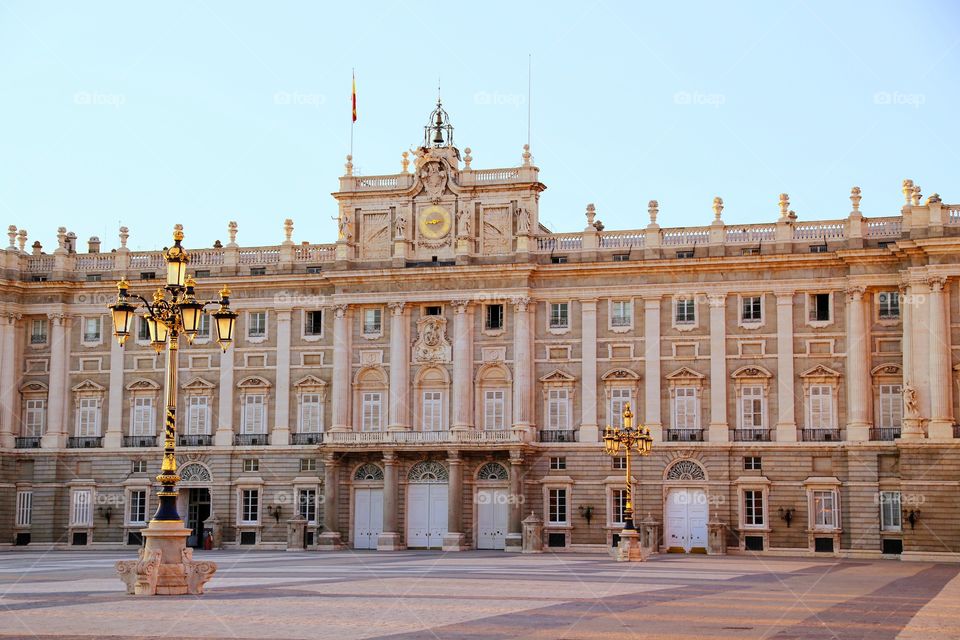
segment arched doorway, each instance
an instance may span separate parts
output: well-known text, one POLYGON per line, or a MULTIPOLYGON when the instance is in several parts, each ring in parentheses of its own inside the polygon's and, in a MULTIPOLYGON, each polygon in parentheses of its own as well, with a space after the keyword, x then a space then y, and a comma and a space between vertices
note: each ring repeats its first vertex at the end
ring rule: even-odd
POLYGON ((186 542, 188 547, 199 548, 203 546, 204 523, 212 514, 210 486, 212 479, 211 472, 207 466, 198 462, 191 462, 182 466, 178 471, 181 478, 178 502, 178 510, 184 521, 185 526, 192 531, 186 542))
POLYGON ((506 467, 498 462, 488 462, 480 467, 476 475, 475 506, 476 538, 476 549, 494 549, 503 550, 505 546, 505 537, 507 533, 510 497, 508 485, 509 473, 506 467))
POLYGON ((683 459, 675 462, 667 468, 664 478, 664 542, 668 552, 706 553, 707 543, 707 523, 709 519, 709 506, 705 483, 707 479, 704 468, 698 461, 683 459))
POLYGON ((413 466, 408 474, 407 509, 407 533, 406 540, 408 548, 441 548, 443 539, 448 530, 448 490, 449 474, 447 468, 435 461, 424 461, 413 466))
POLYGON ((378 539, 383 530, 383 491, 384 473, 381 467, 373 463, 366 463, 359 466, 353 474, 353 531, 352 540, 354 549, 376 549, 378 539))

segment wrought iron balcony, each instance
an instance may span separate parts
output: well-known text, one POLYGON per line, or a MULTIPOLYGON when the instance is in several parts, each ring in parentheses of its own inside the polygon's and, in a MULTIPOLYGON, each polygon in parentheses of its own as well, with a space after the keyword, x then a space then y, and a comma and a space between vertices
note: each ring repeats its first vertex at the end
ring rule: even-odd
POLYGON ((136 436, 124 436, 122 440, 122 447, 135 447, 140 448, 157 447, 157 437, 154 435, 138 435, 136 436))
POLYGON ((190 447, 207 446, 211 446, 213 443, 213 439, 211 435, 207 434, 203 434, 201 435, 180 435, 178 438, 178 446, 190 447))
POLYGON ((870 436, 871 440, 882 441, 892 441, 901 437, 901 427, 879 427, 871 429, 870 436))
POLYGON ((85 437, 68 437, 67 442, 67 448, 103 448, 103 440, 102 436, 87 436, 85 437))
POLYGON ((235 434, 234 439, 234 445, 239 446, 264 446, 269 444, 269 438, 267 433, 260 433, 258 434, 235 434))
POLYGON ((771 438, 769 429, 761 428, 737 428, 733 430, 735 441, 769 441, 771 438))
POLYGON ((29 436, 31 437, 15 437, 15 448, 20 449, 29 449, 40 448, 41 441, 41 437, 29 436))
POLYGON ((324 439, 324 434, 320 432, 313 432, 309 433, 295 433, 291 434, 291 444, 296 445, 318 445, 323 443, 324 439))
POLYGON ((510 430, 480 430, 452 431, 423 431, 381 431, 367 432, 361 431, 324 433, 323 443, 331 445, 367 446, 375 447, 385 444, 422 444, 445 443, 480 444, 496 444, 510 442, 521 442, 520 435, 510 430))
POLYGON ((549 443, 557 443, 576 442, 576 430, 570 430, 546 429, 539 432, 540 438, 540 442, 549 443))
POLYGON ((665 441, 703 441, 703 429, 679 428, 667 428, 665 435, 665 441))
POLYGON ((840 430, 835 428, 806 428, 802 430, 802 437, 803 441, 831 442, 840 440, 840 430))

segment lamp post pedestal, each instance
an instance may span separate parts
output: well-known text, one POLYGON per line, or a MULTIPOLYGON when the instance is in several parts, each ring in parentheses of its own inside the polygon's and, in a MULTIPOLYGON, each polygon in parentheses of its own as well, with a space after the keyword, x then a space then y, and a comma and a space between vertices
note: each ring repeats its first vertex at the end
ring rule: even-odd
POLYGON ((203 587, 218 569, 216 563, 208 561, 194 561, 192 555, 193 549, 186 547, 186 539, 192 533, 180 520, 172 521, 153 520, 141 532, 144 538, 144 546, 140 551, 138 560, 118 561, 115 566, 119 576, 127 585, 127 593, 137 595, 198 595, 203 593, 203 587))
POLYGON ((638 561, 644 561, 648 558, 641 543, 639 532, 634 529, 624 529, 620 532, 619 544, 611 550, 615 560, 619 562, 638 561))

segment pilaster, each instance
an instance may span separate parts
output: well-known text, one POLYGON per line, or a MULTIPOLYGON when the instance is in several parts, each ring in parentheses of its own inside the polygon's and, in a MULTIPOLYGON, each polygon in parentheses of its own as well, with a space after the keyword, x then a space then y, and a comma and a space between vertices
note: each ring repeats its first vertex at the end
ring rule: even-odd
POLYGON ((847 387, 848 391, 847 422, 847 439, 851 441, 866 441, 870 438, 868 416, 869 369, 868 348, 869 338, 866 325, 864 287, 856 286, 847 289, 847 387))
POLYGON ((290 441, 290 399, 291 319, 292 313, 290 309, 277 309, 276 314, 277 321, 276 330, 277 349, 276 356, 276 377, 275 420, 273 429, 270 439, 272 445, 287 445, 290 441))
POLYGON ((953 432, 951 368, 949 354, 951 353, 950 334, 948 327, 945 287, 947 283, 946 277, 932 277, 926 283, 930 287, 929 330, 928 336, 929 342, 930 420, 928 427, 928 437, 940 439, 953 439, 953 432))
POLYGON ((726 294, 713 294, 708 297, 710 312, 710 409, 709 442, 724 442, 729 441, 729 426, 727 420, 727 379, 725 315, 726 309, 726 294))
POLYGON ((598 413, 597 408, 597 299, 585 299, 580 301, 582 334, 581 347, 581 422, 579 432, 579 441, 593 443, 599 441, 599 430, 597 418, 598 413))
POLYGON ((404 302, 392 302, 387 305, 391 315, 390 328, 390 353, 389 372, 390 390, 388 431, 404 431, 410 429, 409 406, 410 387, 409 382, 410 361, 409 336, 409 312, 404 302))
POLYGON ((0 350, 2 350, 0 370, 0 448, 13 448, 15 443, 14 426, 18 413, 17 390, 19 386, 19 373, 20 369, 17 365, 17 329, 18 323, 21 318, 20 314, 7 313, 0 316, 0 350))
POLYGON ((796 442, 798 438, 795 410, 794 349, 793 312, 794 291, 776 291, 777 319, 776 325, 777 333, 777 378, 778 412, 776 427, 776 441, 781 442, 796 442))
POLYGON ((463 469, 462 460, 458 451, 449 451, 447 460, 449 472, 448 495, 448 516, 447 533, 443 536, 442 545, 442 551, 461 551, 466 549, 465 538, 463 531, 463 469))
POLYGON ((472 382, 473 372, 473 362, 472 349, 473 345, 472 312, 470 301, 466 300, 457 300, 452 303, 454 313, 453 360, 453 418, 452 431, 468 431, 474 427, 472 382))
POLYGON ((348 304, 336 304, 334 308, 334 351, 332 405, 332 426, 331 431, 336 432, 352 431, 350 420, 351 364, 349 314, 348 304))
POLYGON ((644 297, 645 361, 645 424, 649 429, 654 442, 661 442, 663 438, 661 418, 661 351, 660 347, 661 337, 660 325, 661 321, 661 296, 644 297))
POLYGON ((66 421, 68 392, 67 388, 68 380, 68 360, 67 353, 69 346, 67 339, 67 329, 70 322, 70 317, 62 313, 49 313, 48 317, 50 324, 50 363, 49 386, 47 413, 47 429, 41 441, 41 448, 62 448, 66 445, 67 429, 66 421))
POLYGON ((111 346, 108 398, 107 428, 104 434, 104 448, 111 449, 120 448, 122 444, 123 428, 122 422, 123 410, 125 354, 124 349, 116 339, 108 339, 111 346))

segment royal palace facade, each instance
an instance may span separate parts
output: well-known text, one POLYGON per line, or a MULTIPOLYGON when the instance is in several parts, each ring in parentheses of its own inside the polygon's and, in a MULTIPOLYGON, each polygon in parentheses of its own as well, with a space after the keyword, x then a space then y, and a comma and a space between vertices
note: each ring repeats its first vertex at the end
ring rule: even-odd
MULTIPOLYGON (((660 550, 960 558, 960 450, 955 418, 960 410, 960 209, 904 180, 902 205, 879 217, 861 213, 859 188, 851 190, 849 214, 822 221, 801 221, 782 193, 767 224, 726 224, 718 197, 707 227, 661 228, 657 201, 648 203, 649 223, 627 231, 606 230, 590 204, 582 232, 553 233, 540 223, 539 195, 545 188, 527 147, 515 168, 475 169, 469 148, 458 151, 445 113, 439 108, 426 128, 423 148, 403 155, 399 174, 355 176, 349 156, 337 193, 339 240, 329 245, 294 242, 293 221, 285 221, 280 245, 243 247, 231 221, 226 244, 191 250, 191 272, 208 298, 227 283, 239 316, 234 347, 221 353, 207 326, 180 353, 177 455, 182 479, 179 502, 195 545, 288 547, 291 527, 306 520, 306 547, 322 549, 520 549, 524 521, 541 520, 547 549, 602 550, 614 544, 624 516, 624 459, 606 456, 600 438, 605 425, 618 425, 627 403, 653 436, 653 452, 633 465, 636 519, 655 535, 660 550)), ((134 546, 156 504, 164 373, 142 319, 124 348, 112 339, 108 310, 121 276, 149 296, 165 272, 161 253, 130 251, 124 227, 116 250, 101 253, 95 237, 83 253, 74 234, 62 228, 52 253, 11 225, 8 247, 0 256, 0 544, 9 549, 134 546)))

